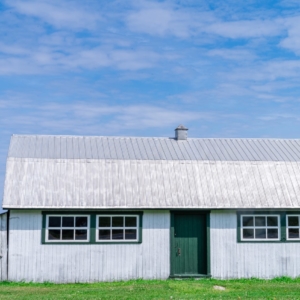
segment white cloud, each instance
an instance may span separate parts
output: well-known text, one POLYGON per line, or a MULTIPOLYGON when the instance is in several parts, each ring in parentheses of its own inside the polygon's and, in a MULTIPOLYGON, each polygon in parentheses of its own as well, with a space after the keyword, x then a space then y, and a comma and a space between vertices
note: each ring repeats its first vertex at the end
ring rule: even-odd
POLYGON ((275 20, 238 20, 240 21, 228 22, 219 22, 208 25, 205 29, 206 32, 216 34, 220 36, 234 39, 241 38, 252 38, 270 36, 275 36, 280 34, 284 29, 279 21, 275 20))
POLYGON ((163 57, 156 52, 142 49, 133 50, 129 49, 105 49, 98 47, 100 48, 96 48, 88 50, 84 50, 74 54, 68 57, 61 62, 67 66, 92 69, 99 67, 112 67, 123 70, 138 70, 153 67, 157 62, 163 58, 163 57))
POLYGON ((240 61, 246 61, 253 60, 259 57, 255 54, 253 50, 252 51, 247 49, 229 49, 223 48, 225 49, 216 49, 210 50, 206 53, 210 56, 214 56, 221 57, 225 59, 240 61))
POLYGON ((181 38, 185 38, 190 36, 190 29, 188 16, 184 14, 167 9, 163 8, 153 8, 151 9, 143 10, 136 12, 130 14, 127 18, 127 23, 130 30, 137 32, 142 32, 154 35, 163 36, 171 34, 181 38))
POLYGON ((18 102, 18 105, 10 105, 10 100, 2 100, 2 111, 0 114, 0 127, 20 128, 22 132, 52 133, 51 132, 62 133, 60 132, 75 134, 99 134, 99 128, 105 129, 108 134, 124 134, 127 129, 135 129, 139 131, 151 128, 157 128, 171 126, 178 123, 187 123, 196 120, 211 120, 215 118, 214 114, 204 112, 200 112, 169 107, 165 108, 160 105, 135 104, 123 106, 124 105, 112 105, 96 102, 73 102, 70 104, 64 104, 56 102, 41 103, 37 106, 35 102, 22 104, 22 102, 18 102))
POLYGON ((46 0, 34 0, 26 1, 14 0, 10 0, 5 3, 19 14, 27 15, 28 16, 37 18, 45 22, 58 28, 64 28, 83 29, 87 28, 90 29, 95 27, 97 21, 101 19, 101 15, 99 12, 95 12, 90 9, 87 9, 87 5, 78 5, 82 2, 66 1, 60 1, 54 0, 50 1, 46 0))
POLYGON ((200 36, 204 34, 212 34, 226 38, 237 39, 241 38, 245 39, 250 38, 278 36, 286 29, 280 19, 256 19, 228 21, 224 21, 211 11, 198 11, 191 8, 178 8, 173 4, 163 2, 157 3, 144 2, 147 4, 141 5, 137 5, 135 9, 126 18, 126 22, 129 29, 135 32, 139 32, 161 37, 170 35, 185 39, 194 36, 200 36))
POLYGON ((90 49, 75 48, 67 49, 63 52, 55 50, 50 47, 41 47, 31 52, 24 50, 24 55, 11 56, 7 58, 0 58, 0 74, 32 74, 51 73, 59 71, 69 71, 78 69, 91 70, 102 68, 112 68, 122 70, 128 70, 133 71, 151 68, 155 67, 161 60, 172 60, 176 58, 176 56, 164 55, 148 49, 110 49, 101 47, 97 47, 90 49))
POLYGON ((291 121, 293 119, 298 122, 300 119, 298 115, 285 113, 284 114, 280 113, 274 113, 272 114, 264 115, 257 118, 264 121, 274 121, 282 119, 287 119, 285 120, 291 121))
POLYGON ((292 80, 289 80, 285 81, 275 81, 263 82, 259 82, 251 84, 251 89, 256 92, 262 92, 273 93, 275 94, 279 92, 279 90, 286 90, 293 89, 294 85, 295 87, 295 82, 292 80))
POLYGON ((29 54, 29 50, 19 45, 10 45, 3 43, 0 42, 0 53, 4 54, 13 55, 20 55, 29 54))
POLYGON ((31 59, 13 58, 0 58, 0 73, 1 75, 5 75, 10 74, 8 75, 15 74, 33 74, 42 73, 42 70, 36 66, 36 64, 31 61, 29 60, 31 59))
POLYGON ((136 32, 140 32, 162 37, 169 35, 175 36, 181 38, 187 38, 200 32, 203 25, 207 22, 212 21, 215 19, 211 13, 203 11, 194 11, 190 9, 179 8, 172 4, 161 2, 160 3, 148 2, 138 2, 139 3, 134 10, 130 12, 126 18, 126 23, 130 30, 136 32))
MULTIPOLYGON (((300 75, 300 61, 298 60, 277 60, 273 61, 270 61, 264 64, 261 73, 261 75, 266 77, 264 78, 268 80, 273 80, 281 78, 288 78, 299 77, 300 75)), ((257 70, 257 74, 259 71, 261 70, 257 70)))
POLYGON ((287 36, 283 39, 282 40, 279 45, 284 48, 288 49, 296 53, 296 54, 300 54, 300 17, 298 16, 296 17, 292 17, 284 19, 283 22, 284 23, 286 28, 287 28, 287 36))
POLYGON ((295 87, 298 85, 294 80, 298 81, 299 76, 300 77, 300 60, 277 59, 279 60, 256 61, 255 64, 241 64, 230 69, 230 72, 219 72, 219 77, 226 77, 226 81, 235 82, 242 85, 246 84, 249 86, 255 83, 263 83, 275 81, 282 81, 289 80, 294 84, 289 86, 290 88, 295 87))

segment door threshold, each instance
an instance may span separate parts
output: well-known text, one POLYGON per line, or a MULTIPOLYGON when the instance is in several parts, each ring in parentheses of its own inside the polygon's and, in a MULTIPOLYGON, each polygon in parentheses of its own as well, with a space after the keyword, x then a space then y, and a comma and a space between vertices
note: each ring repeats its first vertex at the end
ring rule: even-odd
POLYGON ((170 275, 169 277, 170 279, 181 278, 210 278, 213 276, 206 274, 173 274, 175 275, 170 275))

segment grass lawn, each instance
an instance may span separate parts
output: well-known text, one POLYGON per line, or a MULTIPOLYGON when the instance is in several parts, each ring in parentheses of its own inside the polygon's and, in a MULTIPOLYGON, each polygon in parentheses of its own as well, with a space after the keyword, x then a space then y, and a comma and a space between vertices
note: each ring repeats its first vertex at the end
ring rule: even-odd
POLYGON ((296 279, 284 278, 277 278, 270 280, 249 279, 237 280, 225 280, 205 279, 197 280, 193 279, 179 280, 136 280, 120 282, 111 282, 87 284, 66 284, 38 283, 26 283, 0 282, 0 299, 102 299, 300 299, 300 278, 296 279), (214 286, 224 287, 226 290, 216 290, 214 286))

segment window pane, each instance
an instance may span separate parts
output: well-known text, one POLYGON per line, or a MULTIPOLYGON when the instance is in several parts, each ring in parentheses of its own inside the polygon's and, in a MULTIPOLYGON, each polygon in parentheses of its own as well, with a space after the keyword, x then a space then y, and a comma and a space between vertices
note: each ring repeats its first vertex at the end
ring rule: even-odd
POLYGON ((299 238, 299 229, 297 228, 289 228, 288 231, 288 237, 291 238, 299 238))
POLYGON ((126 229, 125 232, 125 239, 130 240, 136 240, 137 236, 137 230, 133 229, 126 229))
POLYGON ((99 230, 99 240, 108 240, 112 239, 110 237, 110 230, 99 230))
POLYGON ((125 227, 136 227, 137 225, 137 217, 125 217, 125 227))
POLYGON ((49 230, 48 233, 48 240, 60 240, 60 230, 49 230))
POLYGON ((119 240, 124 239, 123 234, 123 230, 121 229, 115 229, 113 230, 112 231, 112 239, 115 240, 119 240))
POLYGON ((267 229, 267 235, 268 239, 278 239, 278 229, 267 229))
POLYGON ((267 217, 267 226, 278 226, 278 218, 274 216, 270 216, 272 217, 267 217))
POLYGON ((246 239, 253 239, 254 237, 254 230, 252 229, 243 229, 243 238, 246 239))
POLYGON ((76 230, 75 233, 75 240, 87 240, 87 230, 76 230))
POLYGON ((258 239, 265 239, 266 237, 266 229, 255 229, 255 238, 258 239))
POLYGON ((62 240, 73 240, 74 238, 74 230, 62 230, 62 240))
POLYGON ((54 217, 49 217, 49 227, 61 227, 61 217, 55 216, 56 217, 52 216, 54 217))
POLYGON ((244 216, 243 219, 243 227, 247 227, 252 226, 254 225, 253 221, 253 217, 244 216))
POLYGON ((266 218, 264 217, 255 217, 255 226, 266 226, 266 218))
POLYGON ((288 226, 299 226, 299 220, 298 216, 289 216, 288 219, 288 226))
POLYGON ((112 217, 112 227, 122 227, 124 226, 123 221, 124 217, 112 217))
POLYGON ((74 227, 74 217, 63 217, 62 220, 63 218, 62 223, 62 227, 74 227))
POLYGON ((112 219, 109 217, 99 217, 99 227, 110 227, 111 225, 110 220, 112 219))
POLYGON ((88 218, 86 217, 76 217, 76 225, 74 226, 79 227, 87 227, 88 222, 88 218))

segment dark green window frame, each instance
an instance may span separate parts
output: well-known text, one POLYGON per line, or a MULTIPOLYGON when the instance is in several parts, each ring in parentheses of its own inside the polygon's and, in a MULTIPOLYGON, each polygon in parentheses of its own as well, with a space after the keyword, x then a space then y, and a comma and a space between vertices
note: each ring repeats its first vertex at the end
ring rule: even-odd
POLYGON ((41 243, 46 245, 51 244, 60 245, 73 244, 77 245, 96 244, 120 244, 118 245, 127 244, 138 244, 142 243, 142 233, 143 215, 143 211, 79 211, 65 211, 67 212, 61 211, 42 211, 42 232, 41 243), (52 215, 62 215, 60 216, 69 215, 77 215, 75 216, 82 215, 88 215, 90 219, 89 230, 89 241, 56 241, 46 241, 46 235, 47 227, 46 229, 47 221, 47 217, 52 215), (105 241, 97 241, 96 238, 97 231, 96 224, 96 217, 99 215, 118 215, 122 216, 131 215, 138 215, 138 237, 137 241, 132 241, 116 240, 107 242, 105 241))
POLYGON ((250 210, 252 211, 238 211, 237 214, 237 242, 242 243, 300 243, 300 238, 299 240, 295 239, 287 239, 287 226, 286 219, 287 221, 287 216, 296 215, 300 215, 300 211, 278 211, 274 210, 270 211, 256 211, 250 210), (267 239, 265 240, 254 240, 256 239, 250 240, 242 240, 241 235, 241 216, 244 215, 258 215, 256 216, 263 215, 278 215, 279 217, 279 231, 280 239, 278 240, 267 239))

